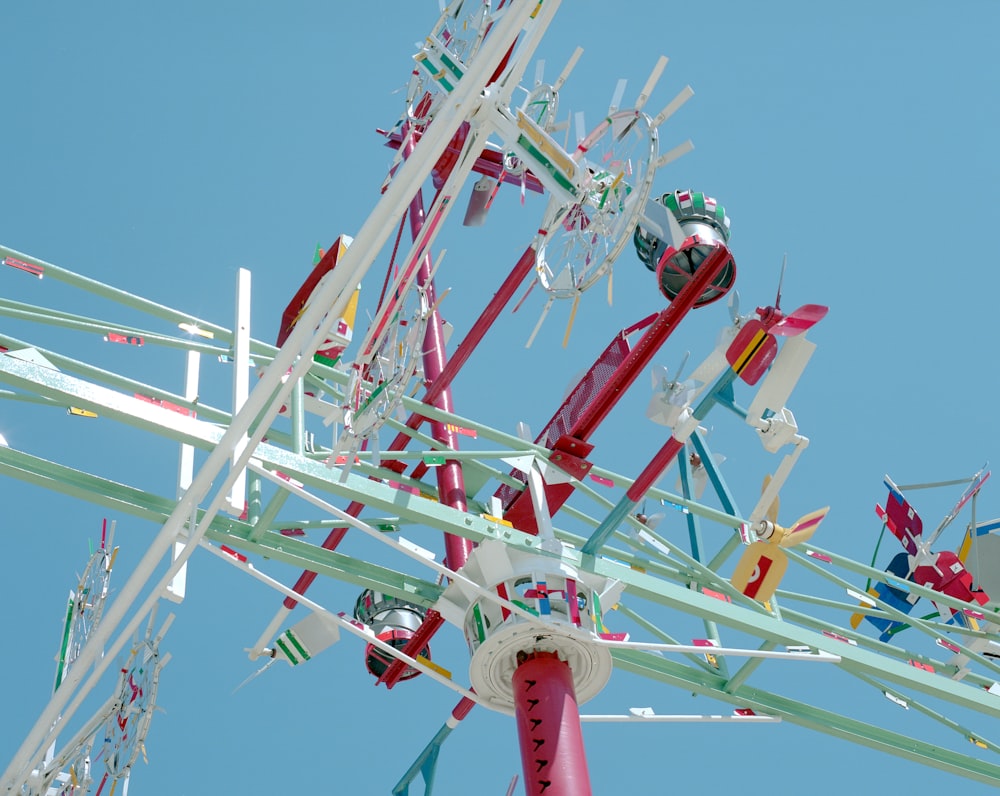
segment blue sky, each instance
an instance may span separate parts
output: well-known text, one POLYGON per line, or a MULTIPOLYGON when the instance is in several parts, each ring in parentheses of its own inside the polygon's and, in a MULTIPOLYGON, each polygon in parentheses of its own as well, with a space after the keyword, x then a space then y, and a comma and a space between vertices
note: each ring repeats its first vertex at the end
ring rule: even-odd
MULTIPOLYGON (((621 76, 633 98, 660 53, 672 59, 648 108, 654 113, 687 83, 696 96, 660 130, 664 150, 691 137, 696 150, 659 172, 653 190, 702 189, 727 206, 743 309, 771 302, 785 252, 784 308, 823 302, 832 311, 809 335, 819 347, 790 404, 811 445, 781 497, 789 518, 829 503, 819 545, 867 563, 879 528, 872 506, 884 498, 883 473, 903 484, 968 476, 994 455, 998 435, 993 228, 998 209, 995 99, 1000 78, 992 53, 1000 11, 993 3, 969 1, 958 12, 930 2, 815 6, 788 2, 691 4, 565 0, 537 55, 554 77, 577 44, 586 51, 564 90, 563 107, 598 122, 621 76)), ((253 270, 253 336, 272 341, 282 309, 307 271, 315 245, 358 230, 374 205, 392 155, 374 130, 398 119, 414 50, 437 18, 434 1, 372 4, 175 3, 155 10, 125 3, 10 5, 2 8, 0 243, 229 327, 237 268, 253 270)), ((296 791, 386 793, 445 719, 456 699, 424 678, 388 691, 374 687, 351 640, 295 671, 276 667, 235 694, 232 690, 255 669, 244 654, 278 606, 278 597, 207 556, 195 556, 188 599, 164 642, 174 658, 163 672, 158 713, 131 787, 148 794, 296 791)), ((584 730, 595 792, 692 787, 707 780, 724 790, 766 780, 780 791, 806 785, 816 794, 841 792, 843 775, 871 791, 985 787, 792 727, 590 726, 584 730)), ((99 532, 103 510, 2 479, 0 516, 8 553, 3 626, 15 653, 4 658, 0 758, 11 755, 48 698, 65 596, 99 532)), ((560 347, 569 307, 554 309, 532 349, 522 347, 542 305, 536 291, 517 314, 505 313, 454 387, 455 410, 509 432, 520 419, 540 429, 570 382, 618 330, 664 306, 649 274, 627 249, 615 268, 613 306, 607 307, 604 284, 585 296, 567 348, 560 347)), ((4 403, 0 427, 10 446, 169 494, 176 471, 176 447, 100 420, 89 428, 57 411, 4 403)), ((453 216, 436 244, 449 250, 437 284, 452 289, 441 310, 459 331, 466 329, 533 236, 545 203, 503 190, 485 227, 467 230, 453 216)), ((503 793, 520 766, 512 721, 477 708, 447 743, 434 793, 503 793)), ((3 321, 10 333, 179 391, 183 364, 180 354, 153 348, 113 350, 93 338, 3 321)), ((662 442, 661 431, 643 418, 649 380, 643 376, 595 438, 598 464, 635 475, 662 442)), ((712 417, 712 447, 728 456, 724 471, 742 508, 751 508, 768 467, 740 424, 712 417)), ((718 712, 721 707, 618 673, 602 697, 602 713, 650 704, 659 712, 718 712)), ((0 296, 102 317, 116 312, 108 304, 4 268, 0 296)), ((727 320, 724 306, 711 306, 691 317, 656 360, 673 368, 687 349, 698 362, 727 320)), ((156 528, 120 516, 115 582, 122 582, 156 528)), ((321 584, 315 597, 335 610, 349 610, 355 594, 341 584, 321 584)), ((936 524, 955 494, 915 496, 926 523, 936 524)), ((933 738, 936 728, 898 711, 887 717, 897 731, 933 738)), ((839 679, 794 669, 803 689, 838 690, 839 679)), ((463 643, 451 629, 440 654, 462 671, 463 643)), ((217 365, 205 375, 224 407, 229 375, 217 365)), ((979 502, 982 516, 1000 513, 992 482, 979 502)), ((846 710, 868 711, 864 698, 848 691, 846 710)), ((373 302, 380 282, 370 276, 362 294, 373 302)))

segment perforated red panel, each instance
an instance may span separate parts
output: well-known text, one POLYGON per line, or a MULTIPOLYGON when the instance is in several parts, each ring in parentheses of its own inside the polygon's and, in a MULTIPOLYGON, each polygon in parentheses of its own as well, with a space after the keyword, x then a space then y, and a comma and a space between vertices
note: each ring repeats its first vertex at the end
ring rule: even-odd
MULTIPOLYGON (((619 333, 572 390, 543 430, 536 439, 536 443, 551 449, 557 440, 571 431, 574 424, 608 382, 629 353, 631 347, 624 333, 619 333)), ((504 484, 498 488, 495 494, 501 501, 505 511, 509 508, 521 490, 504 484)), ((510 475, 524 483, 524 480, 517 471, 512 471, 510 475)))

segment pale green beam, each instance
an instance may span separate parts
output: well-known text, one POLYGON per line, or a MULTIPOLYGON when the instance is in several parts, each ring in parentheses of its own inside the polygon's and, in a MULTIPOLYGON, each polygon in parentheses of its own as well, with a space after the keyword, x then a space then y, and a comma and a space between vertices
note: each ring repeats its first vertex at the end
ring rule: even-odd
MULTIPOLYGON (((681 582, 687 582, 694 578, 694 573, 680 565, 678 561, 661 555, 647 556, 645 547, 626 539, 632 549, 606 548, 605 553, 609 556, 623 561, 632 567, 642 569, 681 582)), ((567 504, 562 507, 561 514, 581 521, 594 529, 600 521, 567 504)), ((555 532, 557 538, 580 549, 588 538, 557 528, 555 532)))
POLYGON ((856 720, 763 690, 744 687, 731 694, 723 690, 724 682, 721 677, 699 672, 659 657, 632 650, 614 650, 612 655, 616 668, 739 706, 746 706, 766 715, 780 716, 784 721, 935 768, 963 777, 993 785, 1000 785, 1000 766, 856 720))
MULTIPOLYGON (((902 662, 913 660, 932 666, 943 678, 954 674, 958 671, 957 667, 950 665, 945 662, 922 653, 907 650, 817 619, 810 615, 786 609, 787 618, 802 627, 835 632, 851 639, 860 647, 902 662)), ((991 686, 995 681, 971 670, 963 677, 963 682, 985 689, 991 686)), ((976 653, 972 659, 981 664, 986 661, 976 653)))
POLYGON ((262 494, 262 480, 258 474, 254 473, 248 473, 247 480, 247 516, 250 523, 254 524, 259 520, 261 508, 262 494))
MULTIPOLYGON (((431 607, 441 594, 442 588, 434 583, 357 559, 271 531, 266 531, 258 542, 249 541, 253 529, 248 524, 231 518, 218 516, 205 535, 213 541, 312 571, 366 588, 370 588, 417 602, 423 607, 431 607)), ((5 447, 0 447, 0 473, 76 498, 161 525, 176 505, 176 501, 89 474, 5 447)))
POLYGON ((989 740, 984 736, 959 723, 900 691, 863 675, 858 675, 858 679, 869 684, 884 694, 890 694, 897 699, 906 703, 906 707, 911 707, 963 736, 967 740, 995 752, 1000 752, 1000 746, 989 740))
MULTIPOLYGON (((0 246, 0 256, 8 256, 44 268, 45 276, 175 324, 186 323, 212 333, 217 340, 232 344, 231 330, 182 311, 149 300, 8 247, 0 246)), ((487 436, 493 434, 505 439, 508 445, 517 437, 499 434, 488 427, 468 419, 444 413, 415 399, 404 397, 404 406, 426 418, 453 422, 487 436)), ((679 498, 666 492, 651 490, 649 495, 657 499, 666 499, 691 510, 696 510, 704 516, 725 523, 739 523, 738 519, 679 498)), ((135 329, 131 332, 165 344, 177 345, 215 355, 221 352, 219 348, 135 329)), ((343 384, 347 375, 319 363, 311 365, 309 379, 318 385, 333 389, 322 380, 327 379, 343 384)), ((261 341, 251 339, 251 353, 266 362, 276 353, 277 348, 261 341)), ((58 311, 36 309, 45 314, 36 320, 52 323, 60 317, 58 311)), ((629 484, 628 479, 616 474, 609 474, 616 484, 629 484)), ((539 453, 547 454, 546 449, 536 446, 539 453)), ((89 321, 81 316, 75 316, 82 323, 89 321)), ((73 316, 66 312, 64 320, 70 320, 73 316)), ((183 406, 183 400, 169 399, 183 406)), ((595 467, 595 475, 605 472, 595 467)), ((107 331, 90 328, 89 331, 107 331)))
MULTIPOLYGON (((620 530, 616 530, 612 537, 617 541, 624 542, 634 551, 641 551, 642 555, 636 555, 628 560, 632 563, 640 562, 644 566, 656 568, 654 560, 667 565, 680 573, 679 562, 646 545, 639 540, 620 530)), ((575 481, 575 492, 593 501, 600 510, 609 511, 615 504, 596 489, 582 481, 575 481)), ((560 511, 566 516, 579 520, 591 529, 596 528, 601 521, 566 503, 560 511)), ((641 523, 634 516, 626 516, 626 521, 633 529, 642 529, 668 549, 673 550, 674 545, 665 538, 641 523)), ((570 542, 579 549, 587 539, 574 536, 571 540, 568 536, 562 540, 570 542)), ((609 552, 621 557, 626 553, 622 549, 608 547, 609 552)), ((684 573, 689 578, 694 578, 694 573, 686 569, 684 573)), ((557 529, 557 538, 561 532, 557 529)))
MULTIPOLYGON (((879 611, 867 610, 859 606, 854 609, 854 613, 873 613, 902 622, 935 640, 948 636, 963 635, 975 638, 986 638, 989 634, 953 625, 946 625, 906 614, 871 595, 865 595, 874 601, 879 611)), ((857 591, 853 585, 821 566, 810 558, 797 553, 794 558, 806 568, 845 589, 850 588, 857 591)), ((960 642, 950 638, 949 642, 958 647, 960 652, 977 661, 983 666, 1000 676, 1000 664, 996 663, 960 642)), ((807 595, 797 595, 800 601, 815 604, 817 599, 807 595)), ((953 675, 958 671, 958 667, 946 664, 938 664, 953 675)), ((926 588, 936 601, 941 594, 926 588)), ((956 600, 960 606, 968 605, 956 600)), ((785 594, 785 596, 796 597, 796 595, 785 594)))
POLYGON ((211 531, 205 535, 211 539, 248 552, 322 574, 363 589, 370 589, 398 597, 426 608, 432 607, 440 597, 444 589, 436 583, 349 556, 294 538, 268 531, 259 543, 251 543, 243 536, 211 531))
MULTIPOLYGON (((688 582, 692 576, 691 572, 678 568, 676 561, 668 561, 669 566, 639 555, 631 551, 615 549, 608 552, 609 557, 622 562, 627 566, 638 571, 644 571, 679 582, 688 582)), ((578 549, 585 543, 587 538, 559 528, 555 528, 555 534, 557 539, 578 549)), ((567 516, 584 517, 596 527, 597 523, 591 518, 582 515, 571 507, 564 506, 563 511, 567 516)))
MULTIPOLYGON (((731 694, 737 691, 746 681, 755 670, 764 662, 765 658, 749 658, 734 675, 730 676, 723 688, 724 691, 731 694)), ((758 648, 765 651, 773 650, 777 647, 777 643, 770 641, 766 641, 758 648)))
POLYGON ((7 400, 11 400, 28 403, 33 403, 53 407, 57 407, 67 408, 50 399, 39 396, 7 390, 0 390, 0 398, 7 400))
MULTIPOLYGON (((664 643, 671 644, 679 644, 684 643, 664 631, 619 601, 615 611, 627 617, 652 635, 664 643)), ((709 672, 718 672, 705 658, 691 653, 682 653, 685 658, 709 672)), ((764 659, 751 659, 760 663, 764 659)))
POLYGON ((197 411, 204 419, 220 423, 228 423, 231 419, 231 415, 223 410, 217 409, 208 405, 193 404, 180 395, 122 376, 82 362, 78 360, 0 333, 0 344, 13 350, 28 348, 32 348, 40 353, 60 370, 81 376, 133 394, 137 392, 149 395, 197 411))
MULTIPOLYGON (((904 614, 891 606, 871 598, 877 603, 885 608, 884 612, 876 608, 868 608, 813 596, 781 591, 783 597, 812 605, 843 611, 860 612, 904 622, 910 627, 925 634, 933 640, 945 638, 961 652, 977 661, 981 665, 1000 675, 1000 664, 994 663, 988 656, 984 656, 954 638, 958 636, 980 639, 991 638, 993 634, 904 614)), ((884 652, 897 649, 891 645, 854 632, 850 636, 859 643, 864 642, 873 649, 877 648, 884 652)), ((944 669, 954 675, 958 670, 958 666, 938 662, 938 670, 944 669)))
MULTIPOLYGON (((625 519, 636 528, 641 528, 666 547, 684 557, 683 561, 662 554, 634 540, 620 531, 616 531, 613 538, 626 543, 634 551, 641 551, 643 555, 617 548, 606 547, 604 552, 606 556, 623 561, 631 567, 657 574, 688 585, 694 580, 709 588, 723 592, 727 591, 749 607, 758 610, 765 610, 761 606, 733 589, 727 580, 708 570, 681 551, 676 551, 676 546, 665 538, 640 523, 632 516, 625 519)), ((600 508, 609 509, 615 504, 581 481, 577 482, 578 490, 594 501, 600 508)), ((593 528, 600 524, 598 520, 565 503, 560 513, 578 520, 593 528)), ((586 541, 584 537, 556 528, 555 533, 557 538, 580 549, 586 541)))
MULTIPOLYGON (((231 330, 182 311, 152 301, 77 273, 24 253, 0 245, 0 257, 11 257, 44 269, 44 277, 58 281, 174 324, 187 323, 212 333, 215 337, 229 343, 233 342, 231 330)), ((251 341, 273 352, 278 351, 275 347, 255 341, 251 341)))
POLYGON ((741 544, 739 537, 733 533, 726 541, 707 566, 714 571, 718 569, 741 544))
MULTIPOLYGON (((547 459, 550 451, 543 446, 528 442, 514 435, 504 433, 462 416, 446 412, 430 405, 425 404, 416 399, 404 396, 402 401, 405 408, 427 419, 450 423, 477 431, 477 436, 508 446, 513 450, 531 451, 547 459)), ((647 498, 664 501, 730 528, 738 528, 745 520, 710 507, 704 506, 669 492, 653 488, 647 494, 647 498)), ((610 480, 618 487, 628 488, 634 481, 615 472, 594 466, 590 472, 610 480)))
MULTIPOLYGON (((861 649, 837 643, 819 634, 727 602, 720 601, 675 584, 666 583, 605 558, 585 557, 569 549, 563 557, 571 566, 624 582, 634 595, 682 612, 713 619, 723 625, 778 643, 806 645, 816 649, 833 650, 842 657, 844 668, 876 676, 993 716, 1000 716, 1000 706, 980 688, 965 685, 914 668, 861 649)), ((352 475, 347 486, 365 486, 369 492, 362 497, 368 505, 392 506, 421 524, 459 534, 478 541, 488 538, 498 539, 515 549, 546 556, 537 538, 427 500, 400 495, 397 491, 352 475)), ((265 540, 274 538, 274 547, 268 543, 254 545, 245 540, 251 529, 228 520, 229 531, 216 538, 240 548, 343 578, 354 584, 365 580, 353 570, 358 564, 343 556, 335 567, 329 564, 331 551, 269 532, 265 540)), ((94 492, 111 490, 108 485, 96 486, 98 479, 86 477, 82 485, 65 476, 65 468, 59 468, 59 478, 47 477, 50 488, 107 505, 119 501, 106 501, 94 492)), ((279 468, 297 478, 321 483, 332 475, 325 469, 307 461, 300 472, 295 472, 292 454, 279 463, 279 468)), ((386 593, 410 595, 428 589, 426 585, 409 589, 390 582, 379 585, 386 593)), ((0 448, 0 463, 27 456, 5 448, 0 448)), ((121 502, 120 508, 139 507, 151 514, 145 506, 134 498, 127 503, 121 502)), ((163 510, 156 512, 161 518, 173 508, 173 502, 162 499, 163 510)), ((120 494, 125 488, 117 485, 120 494)))
MULTIPOLYGON (((689 577, 703 585, 727 595, 732 599, 754 610, 765 610, 760 604, 747 597, 733 587, 730 582, 662 536, 630 516, 626 519, 636 528, 640 528, 672 551, 671 555, 676 557, 689 573, 689 577)), ((610 510, 615 504, 588 485, 577 481, 577 489, 596 503, 601 509, 610 510)), ((612 538, 625 540, 633 546, 632 541, 622 532, 616 529, 612 538)), ((619 548, 608 549, 608 554, 620 555, 619 548)), ((578 548, 587 540, 583 539, 572 543, 578 548)), ((732 519, 731 515, 724 515, 726 524, 732 519)), ((593 528, 599 524, 595 519, 593 528)), ((670 561, 676 566, 679 561, 670 561)))
MULTIPOLYGON (((117 374, 13 337, 0 333, 0 344, 12 350, 31 348, 37 351, 59 369, 125 392, 133 395, 137 393, 169 402, 196 412, 204 420, 226 425, 231 422, 232 417, 230 413, 207 404, 191 402, 179 394, 117 374)), ((64 401, 36 396, 32 397, 25 393, 5 393, 3 397, 17 400, 50 404, 56 407, 68 407, 73 403, 68 399, 64 401)), ((268 433, 269 438, 282 444, 290 440, 288 433, 272 427, 268 433)))
MULTIPOLYGON (((858 671, 883 678, 921 692, 1000 718, 1000 701, 980 688, 966 685, 884 657, 866 649, 839 642, 814 631, 745 608, 736 604, 715 599, 671 583, 662 582, 604 558, 596 558, 593 563, 580 561, 582 567, 601 575, 622 580, 633 595, 696 616, 713 619, 721 625, 750 634, 760 639, 788 645, 803 645, 837 654, 842 660, 839 666, 850 672, 858 671)), ((576 555, 568 556, 575 565, 576 555)))
POLYGON ((912 652, 889 644, 851 629, 790 609, 786 609, 785 613, 788 618, 803 626, 837 633, 849 639, 858 645, 877 653, 890 656, 902 661, 916 659, 944 668, 944 664, 925 655, 912 652))
MULTIPOLYGON (((80 406, 144 430, 162 434, 174 440, 206 449, 214 448, 223 430, 198 420, 161 410, 130 397, 66 374, 4 356, 0 361, 0 379, 16 386, 70 405, 80 406)), ((291 463, 303 459, 266 444, 257 449, 261 458, 268 458, 265 452, 291 463)), ((741 599, 745 599, 725 582, 719 582, 717 587, 741 599)), ((693 560, 689 560, 707 579, 714 579, 715 575, 693 560)), ((341 487, 331 486, 329 477, 323 477, 324 487, 336 492, 341 487)), ((420 490, 433 493, 433 489, 422 484, 420 490)), ((510 437, 511 441, 524 445, 523 441, 510 437)), ((679 556, 686 557, 681 551, 677 551, 679 556)))
MULTIPOLYGON (((277 521, 272 521, 264 530, 278 530, 290 528, 300 528, 304 531, 317 530, 327 530, 345 526, 344 520, 339 519, 284 519, 277 521)), ((408 520, 404 519, 398 516, 366 516, 364 521, 376 529, 386 532, 396 532, 402 526, 410 524, 408 520)), ((288 491, 280 490, 279 495, 288 495, 288 491)))
MULTIPOLYGON (((255 521, 248 537, 248 541, 256 543, 260 541, 266 531, 272 529, 278 513, 283 506, 289 495, 289 492, 285 490, 279 490, 271 499, 265 509, 255 521)), ((296 525, 282 524, 281 527, 302 527, 296 525)))
POLYGON ((113 322, 90 318, 72 313, 51 310, 5 299, 0 299, 0 316, 29 321, 76 331, 91 333, 103 337, 110 333, 143 338, 143 346, 148 344, 183 350, 192 350, 211 356, 228 355, 231 349, 198 342, 194 340, 155 332, 113 322))
MULTIPOLYGON (((263 443, 254 452, 266 468, 279 470, 309 486, 344 498, 363 502, 374 511, 403 515, 420 524, 477 541, 494 537, 519 550, 545 555, 539 539, 491 521, 392 488, 352 473, 342 484, 338 474, 318 463, 263 443)), ((763 638, 829 650, 832 640, 814 632, 796 627, 761 612, 760 607, 724 602, 673 584, 662 582, 603 557, 584 557, 578 551, 567 550, 564 559, 573 566, 624 582, 639 596, 763 638)), ((81 399, 81 405, 99 411, 103 405, 106 413, 148 430, 169 430, 176 440, 209 447, 217 443, 221 429, 82 382, 75 378, 8 357, 0 357, 0 373, 4 380, 32 384, 41 394, 48 392, 81 399)), ((978 689, 968 687, 848 645, 833 644, 837 653, 844 657, 845 665, 867 673, 883 671, 883 676, 904 685, 992 715, 1000 715, 1000 706, 991 694, 988 705, 978 689)))
MULTIPOLYGON (((885 583, 891 575, 885 571, 861 564, 843 556, 807 543, 806 547, 830 559, 832 564, 871 580, 885 583)), ((912 593, 932 600, 940 604, 959 609, 968 608, 968 603, 909 581, 905 585, 906 589, 912 593)), ((1000 602, 992 601, 983 606, 978 606, 978 610, 982 613, 987 614, 1000 612, 1000 602)), ((815 571, 829 577, 823 568, 819 567, 811 557, 803 562, 806 566, 816 566, 815 571)), ((789 548, 788 553, 794 558, 799 558, 804 554, 789 548)), ((898 582, 903 579, 895 578, 898 582)))
MULTIPOLYGON (((44 276, 86 291, 176 325, 183 323, 192 325, 211 334, 213 339, 231 346, 233 341, 233 332, 227 328, 185 312, 144 298, 24 253, 0 245, 0 258, 11 256, 18 260, 44 268, 44 276)), ((327 389, 333 389, 324 380, 331 379, 337 383, 346 384, 347 375, 323 364, 315 362, 311 364, 307 380, 327 389)), ((278 347, 251 337, 250 344, 251 356, 260 364, 266 364, 273 360, 278 351, 278 347)), ((198 351, 199 342, 192 340, 188 347, 198 351)), ((57 311, 45 310, 53 314, 57 311)), ((218 350, 210 346, 211 351, 218 350)))
MULTIPOLYGON (((80 330, 96 332, 103 335, 111 326, 137 336, 142 336, 148 339, 188 350, 194 350, 214 356, 227 353, 229 349, 224 349, 191 341, 186 341, 179 338, 168 337, 132 327, 117 325, 102 321, 84 318, 80 316, 37 308, 33 308, 35 312, 31 319, 46 322, 60 323, 80 330)), ((185 401, 182 397, 156 387, 120 377, 97 368, 84 365, 76 361, 56 355, 52 352, 42 351, 52 358, 53 364, 57 364, 56 359, 62 360, 60 366, 75 372, 84 373, 92 378, 98 378, 106 383, 135 391, 139 391, 188 408, 195 408, 194 404, 185 401)), ((478 432, 497 434, 490 429, 465 418, 443 413, 439 419, 455 422, 467 428, 473 428, 478 432)), ((208 419, 213 419, 219 422, 228 422, 232 417, 227 413, 207 407, 196 407, 208 419)), ((419 412, 425 416, 431 416, 437 410, 415 401, 419 412)), ((181 321, 195 323, 201 327, 215 332, 222 327, 213 327, 200 319, 181 321)), ((336 371, 329 370, 325 375, 333 377, 336 381, 344 381, 344 375, 336 371)), ((499 437, 510 444, 522 442, 517 438, 509 435, 498 434, 499 437)), ((7 337, 12 347, 29 347, 30 344, 7 337)), ((179 317, 188 318, 186 314, 172 310, 167 314, 172 321, 179 317)), ((432 447, 443 450, 449 450, 425 436, 422 441, 429 443, 432 447)), ((467 451, 465 459, 470 459, 483 456, 482 452, 467 451)), ((544 455, 549 452, 540 446, 533 446, 539 455, 544 455)), ((107 288, 117 295, 131 295, 113 288, 107 288)), ((628 481, 615 474, 609 474, 620 483, 628 481)), ((272 439, 285 435, 281 432, 271 432, 272 439)), ((390 421, 389 426, 398 426, 398 430, 403 430, 403 425, 390 421)), ((17 302, 9 302, 11 306, 17 306, 26 308, 31 305, 21 305, 17 302)), ((408 432, 415 438, 419 440, 422 436, 418 432, 408 432)), ((142 305, 153 304, 157 307, 163 306, 141 300, 142 305)), ((85 283, 101 284, 81 277, 85 283)), ((324 366, 318 365, 313 368, 319 371, 324 370, 324 366)), ((265 344, 259 344, 266 348, 273 349, 265 344)), ((45 265, 49 268, 56 268, 50 264, 45 265)), ((500 480, 508 480, 502 475, 500 480)), ((514 485, 520 485, 515 480, 514 485)), ((453 455, 460 453, 456 451, 453 455)))

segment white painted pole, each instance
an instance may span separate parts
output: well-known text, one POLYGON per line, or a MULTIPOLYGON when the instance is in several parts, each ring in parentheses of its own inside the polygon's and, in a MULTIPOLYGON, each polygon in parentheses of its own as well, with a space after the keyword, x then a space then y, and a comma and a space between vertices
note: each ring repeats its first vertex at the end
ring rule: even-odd
MULTIPOLYGON (((180 447, 176 498, 180 499, 191 485, 194 473, 194 446, 182 443, 180 447)), ((184 396, 187 401, 194 401, 198 396, 200 372, 200 352, 188 350, 186 362, 184 396)), ((185 596, 187 567, 186 562, 168 586, 165 596, 176 603, 182 602, 185 596)), ((173 559, 177 559, 184 548, 187 531, 183 529, 178 534, 178 540, 174 542, 173 559)))
MULTIPOLYGON (((238 273, 236 295, 236 312, 234 328, 233 355, 233 416, 235 417, 246 403, 249 395, 250 355, 250 318, 251 274, 249 270, 240 268, 238 273)), ((246 500, 246 470, 240 470, 231 488, 228 498, 228 512, 239 517, 244 511, 246 500)), ((237 461, 247 443, 248 435, 244 433, 232 452, 231 465, 235 470, 237 461)))

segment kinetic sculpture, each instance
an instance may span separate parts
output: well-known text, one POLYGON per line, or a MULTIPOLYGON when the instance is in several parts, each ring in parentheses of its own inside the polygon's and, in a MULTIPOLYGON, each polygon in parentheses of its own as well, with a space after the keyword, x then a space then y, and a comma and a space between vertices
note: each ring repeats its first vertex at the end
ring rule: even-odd
MULTIPOLYGON (((755 685, 753 675, 771 659, 837 667, 898 704, 917 705, 919 695, 944 707, 922 708, 983 749, 997 746, 945 714, 951 707, 997 717, 994 605, 966 562, 972 545, 987 551, 995 524, 971 523, 964 554, 934 553, 901 489, 893 484, 882 517, 906 550, 884 573, 812 545, 825 508, 780 526, 778 496, 808 443, 787 404, 815 346, 805 335, 828 311, 809 303, 785 315, 779 301, 741 316, 733 289, 736 272, 726 211, 714 198, 694 190, 651 191, 661 169, 690 148, 689 142, 659 153, 660 128, 692 94, 685 88, 654 117, 644 111, 667 62, 661 57, 629 109, 623 81, 596 127, 560 121, 558 100, 580 51, 553 82, 522 86, 523 76, 559 6, 558 0, 449 3, 416 55, 402 115, 383 136, 394 153, 381 197, 363 227, 321 252, 281 319, 276 346, 249 336, 248 274, 241 273, 233 328, 106 286, 33 256, 0 246, 4 265, 115 300, 185 332, 145 329, 0 298, 0 314, 103 336, 111 343, 180 348, 188 353, 185 391, 177 395, 0 333, 0 380, 13 392, 65 409, 81 422, 99 415, 178 442, 181 461, 176 500, 6 446, 0 447, 0 472, 163 523, 159 534, 109 606, 103 607, 113 556, 105 539, 71 600, 55 693, 0 779, 4 793, 97 793, 126 779, 148 733, 164 656, 152 620, 160 599, 184 600, 187 560, 199 547, 274 589, 285 599, 249 650, 252 658, 298 666, 310 662, 346 633, 363 640, 365 666, 387 689, 424 674, 460 696, 451 716, 392 791, 405 794, 420 776, 429 794, 442 743, 475 704, 515 717, 527 794, 586 794, 591 790, 580 721, 722 720, 750 724, 786 720, 984 782, 1000 783, 1000 766, 755 685), (611 276, 630 243, 666 302, 661 312, 626 324, 568 393, 540 434, 509 435, 454 406, 450 386, 519 289, 544 293, 541 317, 525 337, 531 346, 555 301, 572 303, 564 344, 589 289, 611 276), (476 320, 450 352, 438 281, 437 239, 474 171, 464 224, 482 226, 502 185, 549 195, 536 235, 506 276, 483 270, 500 282, 476 320), (637 474, 620 474, 598 466, 593 435, 691 312, 729 295, 731 316, 715 348, 688 378, 656 376, 647 418, 666 428, 664 445, 637 474), (736 506, 701 426, 710 411, 736 413, 771 455, 790 450, 766 478, 759 503, 746 515, 736 506), (731 716, 673 716, 638 707, 614 716, 586 716, 579 708, 613 681, 620 670, 731 704, 731 716), (105 673, 130 644, 105 710, 81 727, 57 754, 48 750, 74 718, 81 694, 108 688, 105 673), (234 401, 230 411, 198 400, 203 354, 231 363, 234 401), (336 552, 346 534, 363 534, 414 563, 407 571, 336 552), (311 600, 309 588, 319 574, 359 585, 353 616, 311 600), (469 661, 432 659, 431 641, 447 624, 459 629, 468 647, 469 661), (688 544, 666 536, 641 507, 655 501, 684 520, 688 544), (386 273, 366 327, 358 287, 379 261, 386 273), (281 515, 291 495, 315 507, 319 518, 300 527, 281 515), (662 628, 662 613, 693 618, 698 636, 681 641, 662 628), (780 588, 792 566, 820 584, 807 595, 780 588), (273 561, 305 568, 291 586, 262 571, 273 561), (904 623, 924 634, 931 650, 896 646, 904 623), (436 562, 431 539, 412 540, 421 527, 443 531, 443 563, 436 562), (681 475, 679 495, 655 486, 674 461, 681 475), (909 617, 921 595, 935 602, 937 617, 909 617), (880 641, 861 632, 864 618, 883 633, 880 641), (396 258, 407 223, 413 244, 396 258), (382 253, 394 229, 398 235, 387 262, 382 253), (867 595, 853 590, 858 577, 870 580, 867 595), (172 562, 158 581, 154 572, 164 557, 172 562), (796 601, 824 611, 794 611, 796 601), (206 452, 196 473, 193 450, 206 452), (259 378, 251 391, 251 356, 259 378)), ((950 519, 977 494, 987 475, 978 474, 950 519)))

